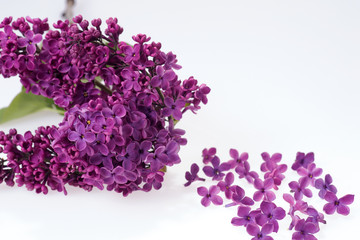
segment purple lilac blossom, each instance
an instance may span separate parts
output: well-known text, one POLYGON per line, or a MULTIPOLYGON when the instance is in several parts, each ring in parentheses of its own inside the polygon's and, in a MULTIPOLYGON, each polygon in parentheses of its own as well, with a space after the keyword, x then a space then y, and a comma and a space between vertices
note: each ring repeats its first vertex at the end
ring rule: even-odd
POLYGON ((273 225, 271 224, 266 224, 263 226, 262 227, 260 231, 260 227, 255 224, 248 224, 246 229, 249 234, 249 235, 254 236, 252 239, 253 240, 272 240, 274 239, 270 236, 267 235, 273 232, 273 225))
POLYGON ((314 236, 312 235, 317 232, 318 232, 318 228, 315 224, 311 222, 307 222, 303 219, 300 219, 295 226, 295 228, 296 232, 293 233, 292 238, 294 240, 315 240, 318 239, 314 236))
POLYGON ((349 205, 353 203, 354 199, 354 195, 349 194, 339 199, 337 197, 333 192, 327 192, 325 195, 324 199, 329 203, 325 204, 323 210, 324 210, 326 214, 332 214, 336 211, 337 211, 337 213, 347 216, 350 212, 350 210, 348 206, 346 205, 349 205))
POLYGON ((238 207, 238 211, 237 213, 238 217, 234 217, 231 222, 234 226, 245 226, 245 227, 249 224, 255 224, 255 220, 256 216, 260 214, 260 210, 257 210, 251 211, 251 208, 247 206, 240 206, 238 207))
POLYGON ((322 179, 317 179, 315 182, 315 188, 320 189, 319 193, 319 197, 323 199, 324 199, 325 195, 328 191, 333 192, 335 195, 337 192, 337 190, 335 186, 331 184, 333 180, 330 174, 326 174, 328 175, 325 175, 325 181, 322 179))
POLYGON ((188 170, 185 174, 185 177, 187 181, 184 185, 185 187, 190 186, 190 184, 194 182, 195 181, 205 181, 205 179, 204 178, 200 178, 198 175, 199 170, 199 166, 195 163, 194 162, 191 166, 190 173, 188 170))
POLYGON ((223 204, 223 200, 220 196, 216 195, 220 192, 220 188, 218 186, 212 185, 214 186, 210 186, 209 191, 207 188, 203 187, 199 187, 197 190, 198 194, 203 197, 201 201, 201 204, 206 207, 207 207, 212 203, 215 205, 221 205, 223 204))
POLYGON ((66 193, 65 185, 71 185, 90 191, 95 187, 103 189, 105 184, 107 189, 121 193, 125 196, 136 190, 148 191, 161 188, 166 168, 180 162, 179 151, 181 145, 186 145, 185 130, 175 128, 174 120, 181 120, 187 109, 196 112, 202 103, 206 103, 210 89, 192 77, 181 81, 175 71, 180 68, 175 54, 163 52, 160 43, 150 42, 150 38, 143 34, 139 34, 133 37, 135 44, 131 45, 124 42, 120 35, 123 31, 116 18, 109 18, 103 27, 100 19, 91 20, 91 24, 80 16, 75 16, 72 23, 68 20, 55 22, 53 30, 49 31, 48 19, 28 18, 20 18, 14 21, 12 17, 4 19, 0 25, 0 74, 7 78, 18 75, 26 91, 52 99, 57 107, 63 108, 65 113, 63 121, 57 126, 41 127, 32 135, 28 133, 24 135, 17 134, 16 130, 12 130, 7 134, 0 132, 0 151, 6 155, 6 159, 1 160, 0 180, 11 186, 16 184, 46 195, 48 188, 66 193))
POLYGON ((212 177, 213 180, 217 180, 220 181, 225 176, 224 171, 228 171, 230 168, 231 167, 229 163, 225 162, 220 164, 220 159, 216 156, 215 155, 211 161, 213 167, 209 166, 206 166, 202 169, 206 176, 211 177, 212 177))

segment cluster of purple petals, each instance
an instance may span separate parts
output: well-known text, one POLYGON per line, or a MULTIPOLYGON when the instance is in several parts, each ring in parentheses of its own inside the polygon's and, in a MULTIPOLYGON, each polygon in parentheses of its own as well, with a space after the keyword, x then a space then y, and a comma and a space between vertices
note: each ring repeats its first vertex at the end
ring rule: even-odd
POLYGON ((311 189, 311 187, 319 190, 318 196, 322 199, 325 199, 328 203, 324 204, 323 211, 327 214, 332 214, 336 211, 337 213, 347 216, 350 212, 349 206, 354 200, 354 195, 350 194, 344 196, 339 199, 336 195, 337 191, 336 187, 332 184, 332 178, 329 173, 325 175, 325 179, 320 178, 323 172, 322 168, 317 168, 314 162, 314 153, 311 152, 306 154, 298 151, 295 161, 291 168, 301 176, 298 181, 293 181, 289 183, 289 186, 292 194, 284 194, 282 198, 290 204, 289 214, 292 220, 289 228, 291 231, 295 226, 295 231, 293 234, 293 240, 310 239, 316 239, 314 234, 320 231, 320 223, 325 224, 324 214, 308 204, 304 199, 304 197, 311 198, 313 195, 311 189), (302 213, 307 218, 301 218, 296 212, 302 213))
MULTIPOLYGON (((262 179, 257 172, 251 171, 247 153, 239 154, 237 150, 230 148, 230 154, 231 160, 222 163, 216 153, 216 148, 203 149, 203 162, 206 166, 203 167, 203 171, 206 176, 217 183, 209 188, 202 186, 197 189, 199 195, 202 197, 201 204, 206 207, 211 204, 218 205, 224 204, 224 199, 231 201, 224 206, 226 207, 237 206, 237 217, 234 217, 231 222, 235 226, 244 226, 248 234, 252 236, 252 240, 258 239, 269 240, 273 239, 269 234, 279 231, 279 221, 285 218, 286 213, 284 209, 278 206, 273 202, 276 198, 274 191, 278 190, 285 175, 287 168, 287 164, 281 164, 282 155, 278 153, 271 155, 265 152, 261 154, 263 161, 260 168, 263 176, 262 179), (245 178, 247 182, 255 188, 255 192, 252 198, 245 196, 245 191, 241 186, 234 183, 236 175, 239 179, 245 178), (258 202, 259 207, 254 207, 256 202, 258 202)), ((336 189, 332 184, 332 179, 329 174, 325 176, 325 180, 319 178, 322 173, 322 169, 315 166, 313 153, 306 154, 299 152, 292 167, 301 176, 299 180, 288 183, 292 194, 287 193, 283 194, 283 199, 290 204, 288 214, 291 218, 290 230, 295 230, 292 236, 293 240, 316 240, 315 233, 319 232, 321 223, 325 224, 324 215, 313 207, 307 204, 303 199, 305 197, 312 198, 312 192, 308 187, 313 187, 319 189, 319 196, 328 202, 323 209, 326 214, 333 214, 336 210, 339 214, 348 215, 350 211, 348 205, 354 201, 354 195, 347 195, 341 198, 336 197, 336 189), (301 214, 307 216, 306 218, 300 218, 301 214), (297 212, 301 213, 300 217, 297 212)), ((198 165, 194 163, 191 167, 191 171, 186 173, 187 182, 184 186, 189 186, 192 182, 199 181, 204 181, 204 179, 198 176, 199 169, 198 165)))
POLYGON ((72 22, 60 20, 53 25, 54 30, 50 30, 46 19, 19 18, 13 21, 12 17, 5 18, 0 24, 0 72, 5 78, 18 75, 27 92, 53 99, 56 105, 66 111, 63 121, 57 126, 39 128, 34 136, 29 131, 23 135, 11 131, 7 134, 0 132, 1 150, 8 158, 1 160, 1 179, 9 185, 26 185, 29 190, 35 189, 39 192, 47 193, 47 187, 65 192, 64 185, 68 184, 90 190, 94 187, 122 192, 124 196, 136 190, 148 191, 161 188, 166 168, 180 162, 178 153, 181 145, 187 144, 184 130, 174 128, 176 124, 188 110, 195 113, 200 108, 199 104, 206 104, 210 88, 191 77, 183 81, 179 80, 175 70, 182 68, 177 63, 176 54, 161 52, 161 43, 150 42, 150 38, 141 33, 133 37, 134 43, 131 45, 121 40, 120 35, 123 31, 115 18, 109 18, 101 31, 102 19, 95 19, 90 22, 77 15, 72 22))

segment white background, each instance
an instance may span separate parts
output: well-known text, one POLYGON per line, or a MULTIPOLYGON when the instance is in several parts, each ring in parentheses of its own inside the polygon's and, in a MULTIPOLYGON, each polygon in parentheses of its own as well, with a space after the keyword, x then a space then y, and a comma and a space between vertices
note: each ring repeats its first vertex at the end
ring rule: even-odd
MULTIPOLYGON (((138 33, 145 33, 155 41, 162 42, 164 51, 173 51, 183 67, 178 73, 182 79, 192 76, 213 88, 208 103, 195 117, 188 112, 178 126, 187 131, 188 145, 181 149, 182 164, 168 170, 163 189, 149 193, 137 192, 126 198, 114 192, 98 191, 89 192, 69 187, 69 195, 65 197, 61 193, 51 192, 46 196, 30 192, 23 188, 0 186, 0 239, 26 240, 59 239, 120 239, 124 240, 153 239, 251 239, 243 227, 235 227, 230 224, 231 218, 236 216, 236 209, 212 206, 208 208, 202 207, 196 189, 200 184, 184 188, 184 174, 193 162, 201 163, 201 150, 205 147, 217 146, 220 159, 229 160, 228 149, 233 148, 249 152, 251 165, 256 169, 261 162, 260 154, 264 151, 283 153, 283 161, 291 166, 297 151, 314 152, 317 165, 332 175, 340 196, 351 192, 356 195, 349 217, 335 215, 326 217, 328 222, 316 236, 321 240, 357 238, 360 219, 359 197, 360 93, 359 73, 360 57, 360 1, 354 1, 209 1, 171 1, 161 0, 143 1, 77 0, 74 13, 81 13, 86 19, 116 17, 124 30, 121 40, 131 41, 131 36, 138 33)), ((15 16, 48 17, 51 23, 57 20, 64 8, 64 1, 13 0, 1 5, 0 17, 15 16)), ((60 117, 49 112, 42 112, 1 125, 0 129, 6 131, 14 126, 21 132, 42 125, 56 124, 61 121, 60 117)), ((0 107, 6 107, 21 88, 18 78, 0 79, 0 107)), ((278 234, 273 234, 274 239, 291 239, 291 232, 286 230, 291 218, 286 217, 278 234)), ((315 191, 311 203, 321 207, 326 202, 318 201, 315 191)), ((243 181, 239 181, 250 196, 253 189, 243 181)), ((276 204, 288 207, 279 194, 276 204)), ((287 193, 288 187, 285 181, 279 191, 287 193)), ((286 181, 296 180, 296 174, 290 173, 286 181)))

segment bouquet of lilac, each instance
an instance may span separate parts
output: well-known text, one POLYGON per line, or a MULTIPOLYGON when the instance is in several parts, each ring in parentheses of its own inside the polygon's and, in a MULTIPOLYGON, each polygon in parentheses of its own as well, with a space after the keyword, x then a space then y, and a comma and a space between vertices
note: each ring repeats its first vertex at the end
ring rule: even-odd
MULTIPOLYGON (((264 161, 261 165, 261 172, 263 172, 263 178, 255 171, 251 171, 247 153, 239 154, 237 150, 230 148, 230 155, 232 159, 229 161, 220 163, 220 159, 216 154, 216 148, 203 149, 203 162, 207 165, 203 167, 204 174, 218 183, 207 188, 203 186, 197 188, 198 194, 202 197, 201 204, 207 208, 211 203, 215 205, 223 205, 224 201, 220 195, 223 195, 230 202, 225 207, 237 206, 237 217, 232 218, 231 223, 235 226, 241 226, 245 227, 248 234, 252 236, 252 240, 274 240, 270 234, 279 232, 279 221, 283 220, 287 214, 282 207, 275 205, 276 196, 274 190, 279 190, 279 187, 284 179, 287 168, 287 164, 280 164, 282 156, 279 152, 272 155, 265 152, 260 155, 264 161), (240 179, 244 179, 255 188, 255 192, 251 198, 245 195, 245 190, 239 185, 235 184, 235 175, 240 179), (254 207, 256 201, 259 203, 260 207, 254 207)), ((348 205, 353 203, 354 199, 354 195, 348 194, 340 198, 336 197, 337 191, 336 187, 332 183, 332 178, 328 173, 325 177, 325 180, 319 178, 322 173, 322 169, 315 166, 313 153, 306 154, 298 152, 292 168, 301 176, 298 181, 289 182, 290 192, 294 194, 284 193, 283 196, 284 200, 290 204, 288 214, 292 219, 288 230, 296 229, 292 235, 292 240, 317 240, 314 234, 320 231, 320 224, 325 224, 324 215, 314 207, 310 205, 302 198, 312 198, 312 192, 309 187, 313 187, 319 190, 319 197, 327 201, 323 208, 325 214, 332 214, 336 213, 347 216, 350 212, 348 205)), ((185 174, 186 181, 185 186, 189 186, 196 181, 206 181, 198 175, 200 169, 198 165, 194 163, 189 171, 185 174)))
POLYGON ((33 133, 29 131, 24 134, 18 134, 14 128, 7 133, 0 132, 0 152, 3 156, 0 160, 0 181, 12 186, 16 183, 38 193, 48 193, 48 188, 66 193, 65 184, 76 186, 89 191, 96 187, 100 189, 106 188, 121 193, 125 196, 136 190, 148 191, 161 188, 166 168, 180 162, 178 153, 180 146, 188 143, 183 137, 185 130, 175 129, 175 125, 186 111, 197 112, 201 103, 206 104, 210 88, 191 77, 183 81, 179 80, 177 74, 173 71, 182 68, 177 63, 176 54, 161 52, 161 43, 149 42, 150 38, 141 33, 132 38, 136 42, 132 45, 120 40, 119 36, 123 31, 115 18, 107 19, 104 33, 100 28, 102 21, 98 19, 91 20, 91 24, 81 16, 73 17, 73 23, 67 21, 59 21, 53 25, 56 30, 50 30, 46 19, 20 18, 14 21, 12 17, 6 18, 0 23, 0 72, 4 77, 19 76, 24 90, 17 96, 9 107, 0 111, 0 122, 46 107, 53 108, 64 114, 64 120, 57 126, 40 127, 33 133))

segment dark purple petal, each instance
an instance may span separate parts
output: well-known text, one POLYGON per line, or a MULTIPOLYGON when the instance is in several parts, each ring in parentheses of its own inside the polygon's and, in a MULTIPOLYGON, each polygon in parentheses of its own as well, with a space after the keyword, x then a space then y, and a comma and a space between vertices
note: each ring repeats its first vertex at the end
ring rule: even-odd
POLYGON ((205 166, 203 169, 204 174, 209 177, 213 177, 215 175, 214 170, 213 168, 209 166, 205 166))
POLYGON ((234 226, 243 226, 247 224, 248 224, 249 221, 246 220, 242 218, 236 218, 236 217, 232 219, 231 222, 234 226))
POLYGON ((339 202, 342 204, 348 205, 353 203, 354 199, 354 195, 349 194, 347 195, 346 195, 343 197, 339 199, 339 202))
POLYGON ((197 188, 197 191, 200 196, 206 196, 208 193, 208 189, 204 187, 201 187, 197 188))
POLYGON ((251 209, 250 207, 239 206, 238 209, 237 215, 240 217, 244 217, 248 215, 251 209))
POLYGON ((325 213, 330 215, 334 213, 336 209, 336 205, 335 207, 334 203, 329 203, 325 204, 323 209, 325 213))
POLYGON ((246 229, 249 235, 254 236, 256 236, 260 231, 259 227, 257 225, 253 224, 249 224, 247 227, 247 229, 246 229))
POLYGON ((216 195, 215 195, 211 197, 211 201, 216 205, 222 205, 223 204, 223 200, 220 196, 216 195))
POLYGON ((311 233, 312 234, 317 232, 318 230, 318 226, 317 228, 316 224, 310 222, 306 222, 308 223, 305 223, 303 228, 307 233, 311 233))
POLYGON ((333 193, 331 192, 327 192, 324 197, 326 201, 330 202, 334 202, 338 200, 337 196, 333 193))
POLYGON ((340 204, 337 208, 337 213, 341 214, 346 216, 347 215, 350 213, 350 210, 348 206, 340 204))
POLYGON ((273 232, 274 226, 271 224, 265 224, 262 228, 261 232, 266 235, 273 232))
POLYGON ((278 207, 274 209, 273 214, 274 218, 278 220, 282 220, 285 217, 286 213, 284 209, 280 207, 278 207))

